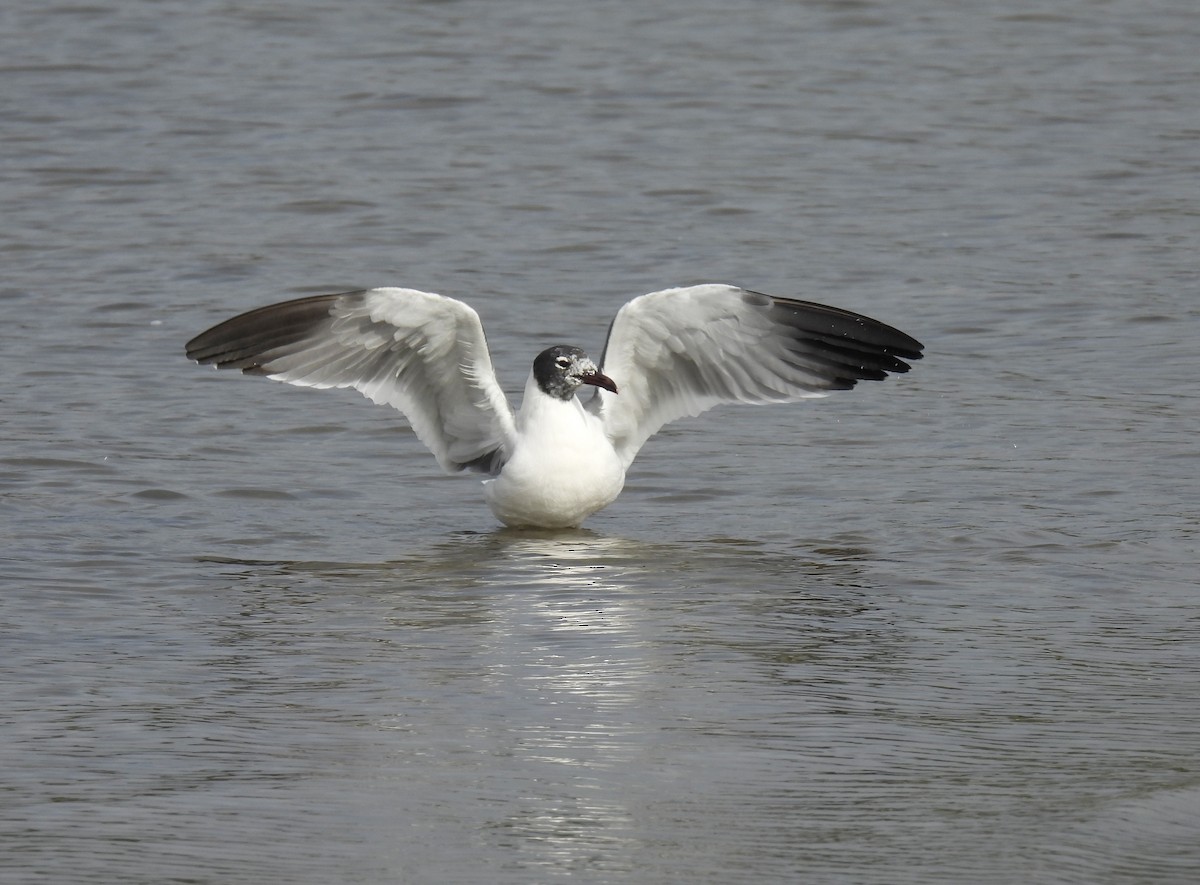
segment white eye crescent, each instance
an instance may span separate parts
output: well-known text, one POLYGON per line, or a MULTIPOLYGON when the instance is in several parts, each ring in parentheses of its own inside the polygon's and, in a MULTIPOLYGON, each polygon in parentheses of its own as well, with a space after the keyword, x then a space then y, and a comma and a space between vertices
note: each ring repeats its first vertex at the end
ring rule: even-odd
POLYGON ((556 366, 563 369, 567 368, 571 365, 571 361, 566 357, 558 357, 555 361, 556 366))

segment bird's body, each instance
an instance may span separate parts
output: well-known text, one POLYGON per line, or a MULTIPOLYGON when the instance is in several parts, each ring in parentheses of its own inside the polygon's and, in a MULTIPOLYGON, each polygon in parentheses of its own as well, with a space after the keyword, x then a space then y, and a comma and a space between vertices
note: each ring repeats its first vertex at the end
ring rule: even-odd
POLYGON ((565 400, 547 396, 538 389, 535 377, 531 373, 516 421, 517 434, 521 441, 497 477, 483 481, 485 497, 494 514, 506 525, 558 528, 579 526, 586 517, 613 502, 624 486, 625 469, 607 438, 602 421, 573 394, 565 400))
POLYGON ((888 325, 838 308, 769 296, 727 285, 711 284, 651 293, 626 303, 613 321, 600 367, 578 348, 560 345, 544 350, 534 362, 520 410, 514 414, 495 378, 481 322, 474 310, 458 300, 410 289, 384 288, 294 300, 254 310, 213 327, 187 343, 189 358, 310 388, 354 387, 376 403, 391 405, 405 414, 419 437, 448 471, 469 470, 491 474, 484 482, 485 497, 497 518, 513 527, 571 528, 615 500, 623 487, 626 471, 644 442, 664 424, 723 403, 767 404, 817 397, 910 368, 901 358, 920 359, 921 343, 888 325), (585 403, 575 395, 582 384, 596 389, 585 403))

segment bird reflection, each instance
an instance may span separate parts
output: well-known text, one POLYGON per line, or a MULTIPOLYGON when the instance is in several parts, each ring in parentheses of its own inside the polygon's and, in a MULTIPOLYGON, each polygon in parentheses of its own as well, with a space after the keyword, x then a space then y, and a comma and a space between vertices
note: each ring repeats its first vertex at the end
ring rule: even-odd
POLYGON ((505 750, 525 786, 518 801, 508 803, 503 818, 493 823, 498 839, 514 841, 538 865, 569 866, 601 848, 611 856, 631 855, 638 845, 636 818, 628 779, 655 728, 653 696, 657 693, 654 634, 662 627, 649 617, 643 598, 648 571, 657 558, 652 545, 580 531, 566 534, 505 531, 491 536, 493 641, 480 651, 491 659, 484 681, 493 691, 510 699, 513 715, 502 728, 505 750))
POLYGON ((707 816, 752 815, 757 796, 770 793, 776 773, 759 767, 760 755, 738 756, 740 769, 729 771, 728 741, 778 742, 768 730, 797 711, 780 707, 780 698, 810 704, 809 677, 857 653, 885 656, 888 626, 871 617, 857 547, 806 543, 803 557, 746 540, 714 539, 677 544, 614 538, 586 531, 544 532, 502 530, 487 534, 462 533, 385 563, 225 563, 241 581, 242 616, 231 623, 230 649, 243 657, 253 646, 266 678, 284 680, 315 709, 331 706, 330 724, 361 718, 374 737, 354 743, 363 782, 379 787, 407 819, 438 819, 450 812, 489 845, 515 851, 528 869, 577 870, 601 853, 615 869, 635 869, 638 856, 677 827, 707 825, 691 818, 663 818, 663 803, 684 799, 707 816))
MULTIPOLYGON (((582 715, 573 733, 563 735, 561 715, 554 718, 554 733, 563 736, 564 746, 577 748, 583 734, 600 739, 604 728, 624 729, 628 725, 618 711, 636 702, 652 669, 647 657, 647 620, 629 581, 631 571, 644 581, 645 552, 638 543, 581 533, 566 535, 513 534, 498 541, 491 610, 494 629, 488 650, 493 657, 495 679, 506 681, 516 677, 526 699, 537 703, 570 704, 582 715)), ((543 745, 558 740, 551 736, 543 745)))

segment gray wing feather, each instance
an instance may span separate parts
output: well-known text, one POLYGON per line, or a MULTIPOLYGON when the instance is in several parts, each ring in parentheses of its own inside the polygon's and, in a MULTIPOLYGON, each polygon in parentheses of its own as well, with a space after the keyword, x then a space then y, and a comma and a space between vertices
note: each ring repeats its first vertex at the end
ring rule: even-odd
POLYGON ((627 466, 647 439, 667 423, 703 412, 721 403, 769 404, 826 396, 831 391, 852 388, 860 380, 879 380, 911 368, 903 359, 920 359, 923 345, 911 337, 876 320, 834 307, 766 295, 727 285, 711 284, 660 291, 636 298, 622 307, 611 325, 602 362, 602 371, 616 382, 620 394, 599 390, 587 406, 601 417, 609 437, 627 466))
POLYGON ((197 336, 187 344, 187 356, 201 363, 261 375, 295 385, 318 388, 355 388, 374 402, 392 406, 405 414, 418 437, 430 448, 444 469, 497 472, 510 454, 515 433, 512 410, 495 378, 482 325, 476 312, 461 301, 430 293, 398 288, 375 289, 305 298, 260 308, 228 320, 197 336))

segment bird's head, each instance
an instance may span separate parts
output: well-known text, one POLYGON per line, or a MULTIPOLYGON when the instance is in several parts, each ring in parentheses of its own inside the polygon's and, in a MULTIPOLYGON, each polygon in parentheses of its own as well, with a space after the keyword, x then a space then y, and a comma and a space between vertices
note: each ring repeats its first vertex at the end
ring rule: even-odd
POLYGON ((570 400, 582 384, 589 384, 617 393, 617 387, 614 381, 602 373, 594 362, 580 348, 564 345, 556 345, 539 354, 533 362, 533 375, 540 389, 549 396, 563 400, 570 400))

